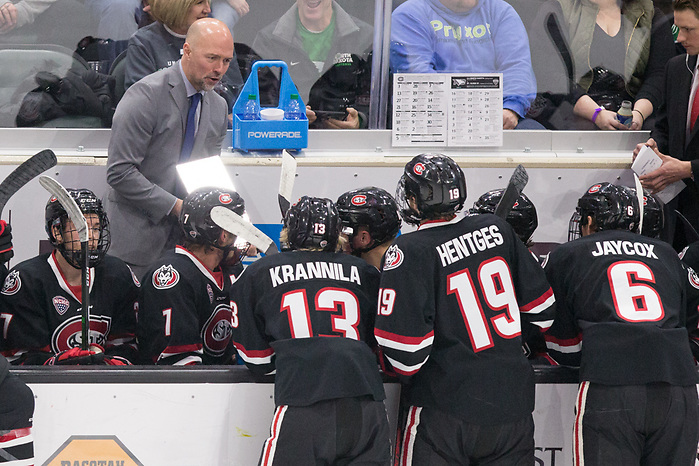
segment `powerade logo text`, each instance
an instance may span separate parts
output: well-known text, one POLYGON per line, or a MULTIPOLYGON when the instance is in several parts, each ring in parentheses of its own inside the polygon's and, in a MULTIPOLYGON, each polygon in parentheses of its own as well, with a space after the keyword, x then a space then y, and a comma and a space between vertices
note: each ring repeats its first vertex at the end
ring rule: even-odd
POLYGON ((248 131, 248 138, 261 139, 275 138, 294 139, 299 139, 302 137, 300 131, 248 131))

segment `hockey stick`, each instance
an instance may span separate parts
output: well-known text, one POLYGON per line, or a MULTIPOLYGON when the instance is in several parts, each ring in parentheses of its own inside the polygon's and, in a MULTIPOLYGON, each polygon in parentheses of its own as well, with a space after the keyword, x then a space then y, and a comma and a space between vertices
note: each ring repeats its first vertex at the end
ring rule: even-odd
POLYGON ((59 182, 48 176, 41 176, 39 179, 40 184, 52 195, 56 197, 59 203, 63 206, 76 229, 81 244, 81 248, 84 261, 81 268, 81 280, 82 322, 81 349, 85 350, 89 350, 89 308, 90 304, 89 287, 89 238, 87 222, 83 214, 75 201, 66 190, 59 182))
POLYGON ((237 236, 248 242, 267 255, 274 254, 279 252, 276 243, 252 224, 236 213, 222 206, 216 206, 212 208, 210 215, 215 224, 232 234, 237 236))
POLYGON ((521 164, 516 167, 502 196, 498 204, 495 209, 494 214, 500 218, 505 219, 514 206, 514 205, 528 182, 528 175, 524 167, 521 164))
POLYGON ((685 228, 685 233, 687 240, 690 244, 694 242, 699 241, 699 234, 694 227, 686 217, 681 213, 677 210, 674 210, 675 214, 679 217, 683 224, 685 228))
POLYGON ((45 149, 26 160, 11 172, 0 184, 0 214, 11 197, 21 188, 35 177, 57 164, 57 159, 55 153, 49 149, 45 149))
POLYGON ((278 200, 282 216, 283 218, 291 205, 291 197, 297 169, 297 160, 285 149, 282 154, 282 162, 279 189, 278 200))
POLYGON ((642 230, 644 218, 644 199, 645 195, 639 178, 635 172, 633 175, 635 184, 636 196, 638 200, 639 206, 639 219, 640 217, 638 228, 638 233, 642 235, 642 230))

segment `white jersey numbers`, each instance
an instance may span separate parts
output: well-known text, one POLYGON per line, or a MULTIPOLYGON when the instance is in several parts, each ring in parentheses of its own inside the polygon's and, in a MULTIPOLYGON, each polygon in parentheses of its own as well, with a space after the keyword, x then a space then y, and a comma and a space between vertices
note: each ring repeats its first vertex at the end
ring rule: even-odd
POLYGON ((608 279, 617 315, 626 322, 653 322, 662 320, 664 316, 664 310, 660 297, 651 284, 655 284, 655 278, 650 268, 642 262, 630 261, 623 261, 612 264, 607 270, 608 279))
MULTIPOLYGON (((314 311, 325 311, 336 312, 341 309, 341 314, 331 316, 333 331, 349 339, 359 340, 359 334, 356 327, 359 323, 359 304, 356 296, 348 290, 337 288, 322 288, 316 295, 314 301, 314 311)), ((306 338, 325 335, 314 335, 311 323, 310 311, 306 294, 306 290, 302 289, 285 293, 282 298, 280 312, 287 312, 289 325, 292 338, 306 338)))
POLYGON ((475 352, 489 348, 494 345, 488 321, 492 323, 494 330, 501 336, 505 338, 513 338, 521 333, 519 309, 510 272, 507 264, 500 256, 483 263, 479 268, 478 275, 479 285, 486 302, 491 309, 495 311, 503 309, 507 311, 492 317, 486 316, 480 304, 475 286, 471 278, 470 271, 465 269, 447 277, 447 294, 455 294, 475 352))
POLYGON ((395 303, 396 294, 395 290, 391 289, 383 289, 382 287, 379 291, 378 314, 388 316, 393 312, 393 308, 395 303))

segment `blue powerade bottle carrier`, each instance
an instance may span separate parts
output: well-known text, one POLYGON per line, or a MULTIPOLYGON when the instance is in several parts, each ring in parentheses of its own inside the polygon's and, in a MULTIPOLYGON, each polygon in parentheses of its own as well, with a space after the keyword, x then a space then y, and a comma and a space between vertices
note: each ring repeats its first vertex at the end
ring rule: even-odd
MULTIPOLYGON (((289 74, 287 64, 282 61, 257 61, 252 67, 250 75, 242 89, 233 107, 233 148, 244 150, 302 149, 308 146, 308 120, 304 113, 301 120, 243 120, 244 108, 250 94, 255 94, 259 105, 259 96, 258 69, 262 67, 280 67, 281 84, 278 109, 285 110, 292 94, 299 94, 289 74)), ((305 108, 303 101, 299 98, 301 107, 305 108)))

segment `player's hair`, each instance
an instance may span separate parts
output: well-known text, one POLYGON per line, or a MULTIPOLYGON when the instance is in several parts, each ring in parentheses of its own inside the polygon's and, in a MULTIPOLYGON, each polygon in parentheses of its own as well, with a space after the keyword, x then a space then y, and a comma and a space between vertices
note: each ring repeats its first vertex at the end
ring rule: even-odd
MULTIPOLYGON (((52 196, 48 201, 45 208, 45 228, 51 243, 73 268, 82 269, 85 259, 82 253, 81 245, 76 232, 70 248, 67 247, 70 243, 66 241, 66 228, 69 218, 66 210, 56 197, 52 196), (55 227, 59 229, 61 236, 60 242, 54 234, 55 227)), ((88 252, 88 266, 93 267, 99 264, 104 258, 111 244, 111 239, 108 220, 101 201, 91 190, 67 188, 68 194, 73 198, 83 214, 96 214, 99 220, 99 235, 95 248, 89 247, 88 252)))
POLYGON ((336 204, 343 226, 352 229, 348 237, 353 238, 358 232, 358 227, 366 226, 372 239, 372 243, 368 247, 353 250, 357 253, 366 252, 395 238, 401 227, 401 221, 398 211, 398 207, 393 197, 383 189, 371 186, 348 191, 339 197, 336 204))
POLYGON ((447 218, 461 210, 466 199, 467 194, 465 176, 457 163, 447 156, 442 154, 419 154, 406 164, 403 174, 397 186, 395 198, 403 218, 407 223, 418 224, 425 220, 447 218))
MULTIPOLYGON (((506 220, 513 228, 521 240, 527 245, 538 226, 538 218, 536 208, 529 198, 522 192, 508 214, 506 220)), ((485 213, 494 213, 497 206, 505 190, 502 188, 489 191, 480 196, 473 206, 472 213, 484 214, 485 213)))
MULTIPOLYGON (((338 252, 342 251, 344 247, 347 242, 347 239, 341 236, 337 239, 337 243, 334 252, 338 252)), ((280 235, 280 244, 288 244, 288 229, 282 228, 280 235)), ((307 251, 320 251, 325 250, 318 246, 312 246, 304 248, 299 248, 296 250, 307 251)))
POLYGON ((606 182, 593 184, 579 200, 575 211, 569 222, 569 241, 582 236, 582 227, 587 225, 589 216, 592 220, 591 227, 593 231, 622 230, 636 231, 640 219, 638 201, 635 195, 632 195, 629 189, 606 182))
MULTIPOLYGON (((172 29, 178 29, 187 27, 187 17, 189 10, 199 0, 150 0, 150 15, 156 20, 166 25, 172 29)), ((206 1, 210 4, 210 0, 206 1)))
POLYGON ((694 12, 695 16, 699 19, 699 0, 673 0, 672 5, 673 11, 681 11, 690 10, 694 12))
POLYGON ((334 251, 338 250, 338 244, 340 236, 341 223, 336 206, 330 199, 304 196, 289 208, 284 218, 283 227, 284 238, 279 237, 284 249, 299 250, 311 250, 334 251))

